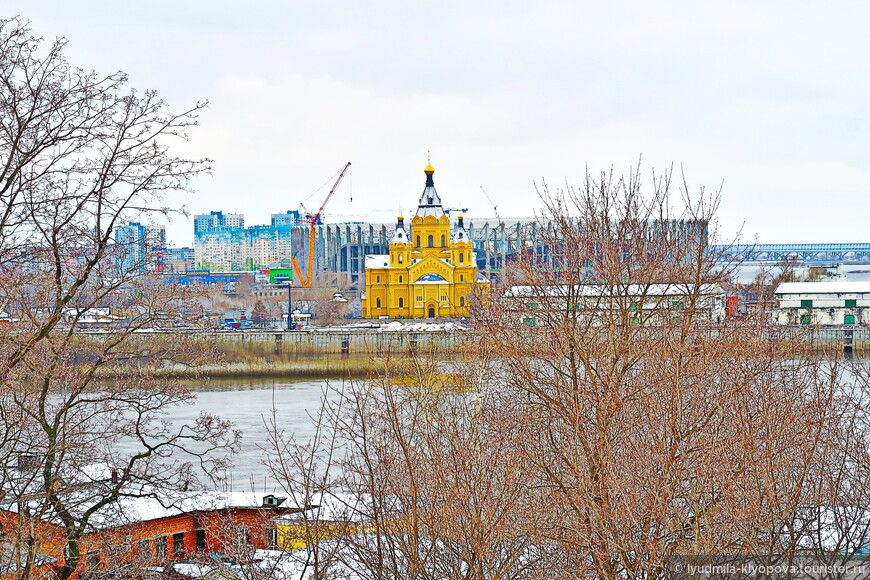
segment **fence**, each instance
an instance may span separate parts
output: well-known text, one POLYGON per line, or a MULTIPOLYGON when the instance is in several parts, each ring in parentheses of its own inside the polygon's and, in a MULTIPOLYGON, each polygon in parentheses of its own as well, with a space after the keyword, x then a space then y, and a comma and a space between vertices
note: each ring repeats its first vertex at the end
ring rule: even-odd
MULTIPOLYGON (((298 356, 313 355, 355 354, 376 356, 410 350, 435 348, 444 353, 468 344, 472 336, 463 331, 445 332, 379 332, 372 330, 341 330, 331 331, 280 331, 196 332, 197 338, 215 345, 224 345, 240 352, 298 356)), ((768 327, 771 340, 803 337, 808 340, 811 350, 835 350, 850 353, 870 354, 870 327, 817 327, 797 325, 768 327)), ((720 332, 716 326, 705 329, 713 338, 720 332)), ((658 327, 650 327, 651 332, 659 331, 658 327)), ((150 333, 139 334, 144 339, 150 333)))
POLYGON ((252 345, 259 344, 261 348, 270 344, 276 353, 289 354, 359 354, 378 355, 406 350, 423 349, 434 347, 451 349, 464 342, 466 335, 461 332, 378 332, 366 331, 304 332, 247 331, 243 332, 220 332, 199 334, 201 338, 217 343, 238 343, 252 345))
POLYGON ((787 327, 793 332, 807 332, 811 343, 814 347, 835 349, 847 352, 870 352, 870 328, 854 327, 821 327, 803 328, 787 327))

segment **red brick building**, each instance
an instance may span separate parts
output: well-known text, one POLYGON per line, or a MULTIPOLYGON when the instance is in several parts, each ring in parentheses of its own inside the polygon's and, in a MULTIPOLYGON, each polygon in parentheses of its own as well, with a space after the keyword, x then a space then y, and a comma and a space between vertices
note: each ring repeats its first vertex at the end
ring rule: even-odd
MULTIPOLYGON (((174 492, 157 494, 153 497, 123 498, 104 512, 97 512, 90 520, 91 530, 82 537, 82 553, 86 554, 85 563, 79 570, 79 574, 128 568, 133 569, 164 565, 170 561, 213 560, 221 558, 237 558, 256 549, 267 549, 277 546, 277 532, 275 518, 300 513, 303 509, 284 505, 284 500, 271 495, 259 496, 249 493, 217 492, 174 492)), ((60 566, 63 561, 63 530, 57 523, 43 522, 27 522, 28 527, 35 529, 40 539, 39 551, 57 562, 45 566, 60 566)), ((22 516, 12 511, 0 510, 0 521, 8 531, 13 525, 22 526, 22 516)))

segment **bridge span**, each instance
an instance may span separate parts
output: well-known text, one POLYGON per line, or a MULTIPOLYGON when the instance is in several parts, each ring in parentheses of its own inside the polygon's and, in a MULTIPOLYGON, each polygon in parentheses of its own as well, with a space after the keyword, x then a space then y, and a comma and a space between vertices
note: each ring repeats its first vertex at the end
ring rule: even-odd
POLYGON ((771 262, 775 263, 787 260, 808 264, 855 263, 870 263, 870 243, 811 243, 807 244, 744 244, 711 246, 717 261, 722 262, 746 261, 755 262, 771 262))

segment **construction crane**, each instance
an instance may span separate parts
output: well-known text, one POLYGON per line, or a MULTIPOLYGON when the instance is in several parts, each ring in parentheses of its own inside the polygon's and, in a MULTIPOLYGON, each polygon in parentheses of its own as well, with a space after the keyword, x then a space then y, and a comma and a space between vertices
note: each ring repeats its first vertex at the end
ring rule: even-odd
POLYGON ((310 288, 314 272, 315 246, 316 240, 316 226, 321 222, 321 218, 325 208, 329 202, 340 183, 351 166, 349 161, 341 171, 323 203, 316 214, 307 213, 304 222, 309 224, 309 232, 308 257, 306 266, 307 270, 307 275, 303 275, 295 254, 292 258, 292 264, 294 275, 299 281, 301 287, 306 288, 310 288))
POLYGON ((495 216, 500 225, 504 225, 499 215, 497 210, 497 206, 492 200, 483 187, 484 186, 480 186, 480 188, 484 194, 486 198, 492 206, 493 211, 494 209, 495 216))
MULTIPOLYGON (((503 239, 506 233, 505 230, 505 225, 498 213, 497 206, 490 197, 484 188, 481 185, 480 188, 488 201, 491 205, 498 223, 498 228, 501 228, 503 239)), ((485 226, 485 234, 487 238, 484 242, 484 250, 487 255, 486 259, 485 276, 490 279, 490 268, 489 245, 487 226, 485 226)), ((494 251, 498 251, 498 246, 493 240, 493 245, 494 251)), ((495 261, 494 265, 497 266, 499 265, 498 261, 495 261)), ((500 267, 493 270, 500 271, 500 267)))

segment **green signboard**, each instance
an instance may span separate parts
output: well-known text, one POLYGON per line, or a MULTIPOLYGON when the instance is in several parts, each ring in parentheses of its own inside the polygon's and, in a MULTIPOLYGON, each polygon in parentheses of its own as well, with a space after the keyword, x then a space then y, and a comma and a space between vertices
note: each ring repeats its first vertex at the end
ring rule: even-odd
POLYGON ((269 279, 270 283, 277 284, 292 282, 293 277, 293 273, 292 268, 274 268, 269 270, 269 279))

